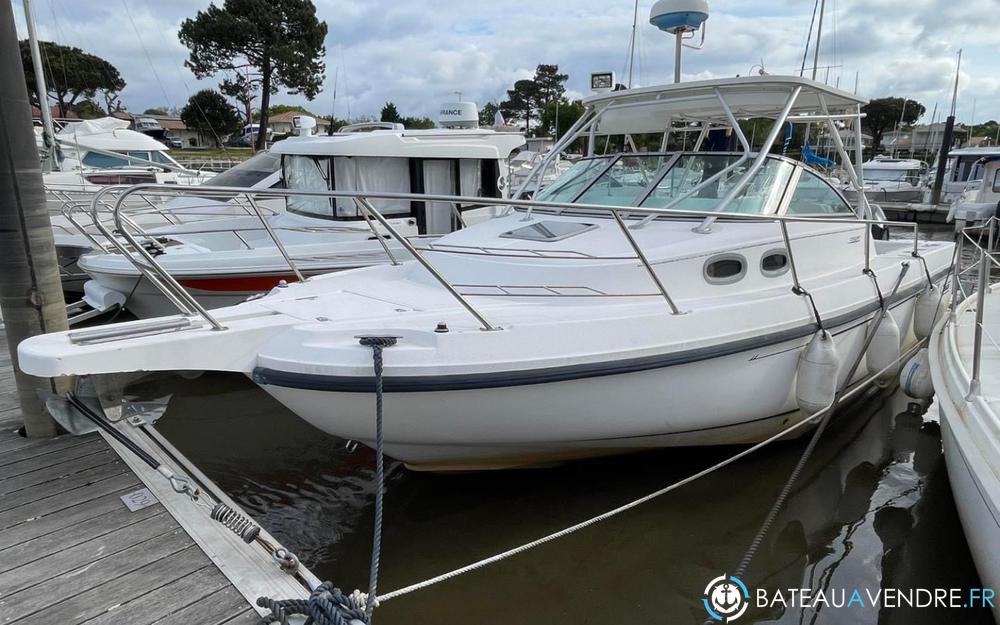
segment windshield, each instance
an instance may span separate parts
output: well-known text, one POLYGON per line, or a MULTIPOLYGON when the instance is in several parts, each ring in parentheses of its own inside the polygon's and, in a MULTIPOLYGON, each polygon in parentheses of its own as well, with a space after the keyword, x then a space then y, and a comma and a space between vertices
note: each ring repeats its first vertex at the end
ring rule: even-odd
MULTIPOLYGON (((628 155, 587 159, 576 164, 536 197, 539 201, 567 202, 623 206, 637 205, 646 207, 708 212, 714 212, 747 172, 751 162, 744 162, 729 170, 741 158, 736 154, 691 153, 680 156, 672 166, 673 155, 665 154, 628 155)), ((795 166, 781 159, 769 158, 725 208, 725 212, 753 214, 766 214, 775 211, 795 166)))
POLYGON ((267 152, 262 152, 243 162, 213 177, 211 184, 215 186, 250 188, 267 178, 279 170, 280 166, 280 156, 267 152))
POLYGON ((535 196, 538 201, 557 202, 570 202, 593 182, 617 156, 605 156, 607 157, 590 158, 579 161, 560 176, 551 184, 535 196))

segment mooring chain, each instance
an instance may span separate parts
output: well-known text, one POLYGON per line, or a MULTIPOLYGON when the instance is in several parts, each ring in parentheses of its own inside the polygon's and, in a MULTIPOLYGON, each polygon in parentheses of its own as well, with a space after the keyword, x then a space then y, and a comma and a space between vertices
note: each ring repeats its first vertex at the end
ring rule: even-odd
POLYGON ((277 600, 266 597, 259 597, 256 604, 271 611, 268 621, 289 625, 289 617, 295 615, 307 615, 306 625, 345 625, 370 624, 377 601, 377 587, 380 559, 383 519, 385 474, 384 467, 383 398, 383 349, 395 345, 399 337, 387 336, 360 336, 359 344, 372 349, 376 406, 375 415, 375 447, 376 455, 374 528, 369 580, 369 590, 367 594, 356 590, 348 596, 330 581, 324 582, 315 588, 308 599, 277 600))

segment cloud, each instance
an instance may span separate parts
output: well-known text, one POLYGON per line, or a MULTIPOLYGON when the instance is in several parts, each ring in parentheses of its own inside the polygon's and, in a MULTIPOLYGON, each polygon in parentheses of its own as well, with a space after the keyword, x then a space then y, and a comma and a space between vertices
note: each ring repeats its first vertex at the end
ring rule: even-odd
MULTIPOLYGON (((335 104, 338 116, 376 115, 385 101, 393 101, 404 115, 433 115, 439 103, 454 97, 454 90, 480 103, 501 98, 516 79, 530 76, 538 63, 554 63, 571 76, 567 86, 573 94, 587 94, 591 71, 611 69, 623 76, 634 8, 629 0, 510 0, 500 3, 439 0, 401 2, 394 0, 315 0, 319 17, 328 23, 325 89, 314 102, 280 93, 275 102, 303 104, 320 114, 328 114, 335 104)), ((872 97, 895 95, 919 99, 929 110, 949 100, 956 50, 964 46, 959 117, 967 120, 975 97, 977 119, 1000 118, 1000 80, 996 74, 994 43, 1000 24, 995 0, 827 0, 818 77, 851 90, 857 73, 860 93, 872 97)), ((133 111, 164 104, 181 106, 191 93, 218 81, 198 81, 182 66, 187 53, 175 35, 180 22, 208 5, 208 0, 75 0, 35 0, 36 17, 42 37, 82 47, 107 59, 119 68, 128 84, 122 97, 133 111)), ((715 0, 703 50, 684 50, 684 79, 745 75, 761 61, 771 73, 799 73, 813 3, 776 0, 715 0)), ((673 39, 647 23, 650 0, 640 2, 635 69, 636 84, 657 84, 673 80, 673 39)), ((813 64, 810 48, 806 66, 813 64)))

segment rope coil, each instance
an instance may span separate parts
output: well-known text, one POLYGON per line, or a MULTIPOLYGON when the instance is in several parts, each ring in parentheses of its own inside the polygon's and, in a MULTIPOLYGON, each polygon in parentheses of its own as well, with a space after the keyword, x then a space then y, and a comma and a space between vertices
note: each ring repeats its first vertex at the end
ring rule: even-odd
POLYGON ((267 597, 257 598, 257 606, 271 610, 271 615, 267 618, 269 622, 276 622, 282 625, 290 625, 289 618, 296 615, 308 616, 304 625, 351 625, 356 622, 369 623, 369 618, 366 613, 368 596, 357 591, 347 595, 327 581, 315 588, 308 599, 275 600, 267 597))

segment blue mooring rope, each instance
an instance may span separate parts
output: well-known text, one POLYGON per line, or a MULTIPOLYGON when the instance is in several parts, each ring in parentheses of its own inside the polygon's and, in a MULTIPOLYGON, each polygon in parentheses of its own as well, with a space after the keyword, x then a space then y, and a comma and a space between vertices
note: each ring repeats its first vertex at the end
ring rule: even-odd
POLYGON ((375 605, 380 558, 384 494, 383 375, 383 348, 396 345, 397 337, 364 336, 360 337, 360 344, 372 349, 375 380, 376 410, 376 480, 373 544, 369 580, 369 591, 367 596, 357 592, 347 596, 330 581, 325 582, 315 588, 308 599, 277 600, 266 597, 259 597, 256 604, 271 611, 268 621, 289 625, 288 617, 295 615, 304 615, 308 617, 304 625, 349 625, 354 622, 371 624, 375 605))

